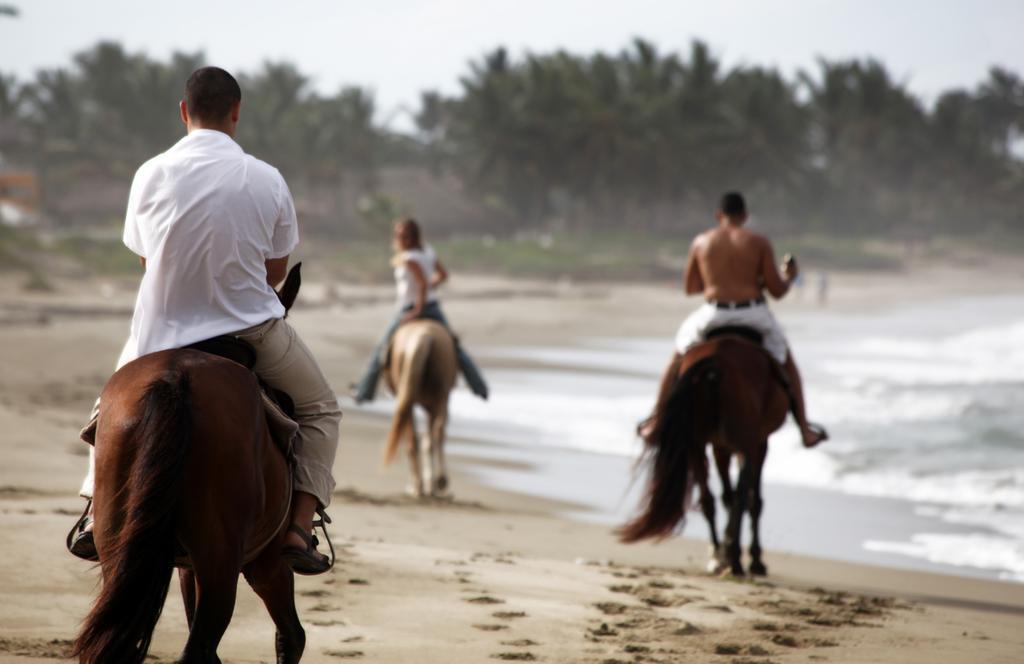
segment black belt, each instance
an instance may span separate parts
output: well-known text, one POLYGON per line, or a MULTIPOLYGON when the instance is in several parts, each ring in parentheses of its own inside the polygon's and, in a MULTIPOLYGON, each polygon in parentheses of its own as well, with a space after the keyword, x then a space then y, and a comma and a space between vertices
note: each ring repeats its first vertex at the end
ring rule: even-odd
POLYGON ((720 301, 711 299, 706 300, 708 303, 714 306, 718 309, 734 310, 735 309, 744 309, 763 304, 766 302, 765 298, 762 296, 751 300, 735 302, 720 301))

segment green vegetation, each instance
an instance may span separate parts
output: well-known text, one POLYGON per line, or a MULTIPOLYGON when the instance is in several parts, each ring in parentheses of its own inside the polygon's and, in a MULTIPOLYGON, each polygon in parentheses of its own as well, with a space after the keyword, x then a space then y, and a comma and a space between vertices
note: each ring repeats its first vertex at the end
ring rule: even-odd
POLYGON ((32 256, 39 248, 39 243, 34 234, 26 231, 5 226, 0 223, 0 272, 15 270, 24 270, 32 264, 32 256))
MULTIPOLYGON (((677 279, 682 275, 690 238, 666 234, 627 233, 604 231, 582 235, 570 234, 523 233, 513 237, 465 236, 431 242, 444 262, 459 271, 515 277, 548 279, 619 280, 677 279)), ((813 235, 779 237, 775 242, 780 260, 783 253, 793 253, 799 258, 801 266, 810 269, 865 270, 900 270, 903 264, 902 256, 892 252, 888 246, 859 240, 813 235)), ((385 243, 357 242, 334 248, 321 247, 303 252, 312 269, 326 271, 347 280, 362 282, 386 282, 391 278, 388 266, 389 252, 385 243)))
POLYGON ((55 241, 53 248, 56 252, 72 259, 93 274, 111 276, 139 274, 141 269, 138 257, 124 246, 119 238, 99 239, 85 236, 69 235, 55 241))
MULTIPOLYGON (((892 269, 902 260, 901 250, 935 237, 1024 251, 1024 82, 1017 73, 994 67, 973 90, 949 90, 927 106, 874 59, 822 61, 794 78, 755 64, 727 69, 701 41, 694 42, 686 53, 662 53, 639 38, 618 53, 573 54, 562 51, 514 56, 501 47, 470 63, 454 95, 423 92, 412 135, 397 135, 382 125, 371 91, 347 86, 328 96, 312 90, 308 77, 288 63, 268 62, 255 72, 238 72, 245 106, 237 140, 250 152, 282 169, 295 196, 307 242, 342 247, 338 259, 352 275, 384 275, 386 253, 361 242, 383 242, 392 215, 411 213, 421 218, 432 240, 453 263, 513 274, 651 277, 679 269, 670 258, 685 253, 678 245, 708 223, 719 193, 728 188, 744 191, 764 230, 776 238, 792 237, 794 254, 823 265, 892 269), (889 242, 889 248, 870 245, 863 237, 889 242)), ((8 163, 40 175, 45 222, 57 230, 101 224, 122 214, 131 175, 141 162, 168 147, 183 134, 175 109, 188 74, 207 60, 202 53, 176 53, 163 62, 107 42, 76 55, 69 66, 43 70, 26 82, 0 73, 0 153, 8 163)), ((135 267, 116 242, 65 239, 58 243, 59 252, 78 255, 95 271, 114 274, 135 267)), ((0 259, 17 264, 18 250, 0 236, 0 259)))

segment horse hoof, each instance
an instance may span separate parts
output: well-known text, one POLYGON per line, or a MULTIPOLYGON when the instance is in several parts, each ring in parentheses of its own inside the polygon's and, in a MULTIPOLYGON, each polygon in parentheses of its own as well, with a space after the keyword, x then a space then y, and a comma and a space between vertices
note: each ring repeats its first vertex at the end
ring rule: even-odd
POLYGON ((745 570, 740 565, 732 565, 730 566, 723 566, 724 568, 720 575, 723 578, 744 579, 746 576, 745 570))
POLYGON ((436 482, 436 490, 437 494, 443 494, 447 492, 449 486, 449 482, 447 476, 441 476, 436 482))
POLYGON ((709 574, 714 575, 720 575, 727 569, 727 565, 718 559, 712 558, 708 560, 706 569, 709 574))
POLYGON ((405 490, 405 492, 408 496, 419 499, 424 497, 424 493, 422 488, 412 485, 408 485, 405 490))
POLYGON ((759 561, 755 561, 750 564, 749 569, 749 573, 753 576, 767 576, 767 568, 763 563, 759 561))

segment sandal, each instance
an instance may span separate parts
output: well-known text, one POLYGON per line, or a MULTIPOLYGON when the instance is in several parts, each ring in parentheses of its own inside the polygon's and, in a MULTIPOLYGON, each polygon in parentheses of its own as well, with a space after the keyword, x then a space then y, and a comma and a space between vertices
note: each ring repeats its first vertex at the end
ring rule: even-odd
POLYGON ((287 531, 297 533, 306 544, 305 549, 291 545, 287 545, 282 548, 281 554, 285 561, 294 572, 301 575, 318 575, 326 572, 333 567, 333 560, 315 550, 319 542, 316 536, 310 534, 295 524, 291 524, 287 531))
POLYGON ((81 516, 69 532, 66 538, 66 547, 71 554, 81 559, 91 562, 99 561, 92 530, 85 530, 92 524, 93 520, 90 512, 93 500, 89 498, 81 516))

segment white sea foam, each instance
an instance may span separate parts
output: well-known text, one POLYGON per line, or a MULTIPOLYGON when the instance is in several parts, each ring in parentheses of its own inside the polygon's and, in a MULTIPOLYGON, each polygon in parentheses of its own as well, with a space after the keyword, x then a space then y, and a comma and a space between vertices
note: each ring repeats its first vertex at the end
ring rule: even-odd
POLYGON ((963 535, 943 533, 921 533, 912 535, 909 541, 899 542, 870 540, 864 543, 864 549, 875 552, 892 553, 923 559, 933 563, 998 571, 998 576, 1003 579, 1024 582, 1024 542, 1010 538, 973 533, 963 535))
MULTIPOLYGON (((919 503, 945 524, 978 532, 908 534, 906 541, 871 541, 868 548, 937 562, 1003 571, 1009 578, 1024 579, 1024 477, 1024 297, 963 300, 859 316, 813 313, 784 318, 804 376, 811 417, 827 425, 832 439, 811 451, 802 447, 797 430, 790 422, 772 437, 765 473, 768 482, 824 488, 857 495, 897 498, 919 503)), ((493 392, 485 404, 461 389, 452 395, 453 434, 483 438, 523 447, 563 448, 633 457, 642 449, 633 430, 653 405, 658 378, 671 349, 670 339, 594 339, 571 347, 497 347, 472 349, 483 362, 517 360, 543 368, 493 369, 487 372, 493 392)), ((387 412, 390 403, 371 407, 387 412)))

